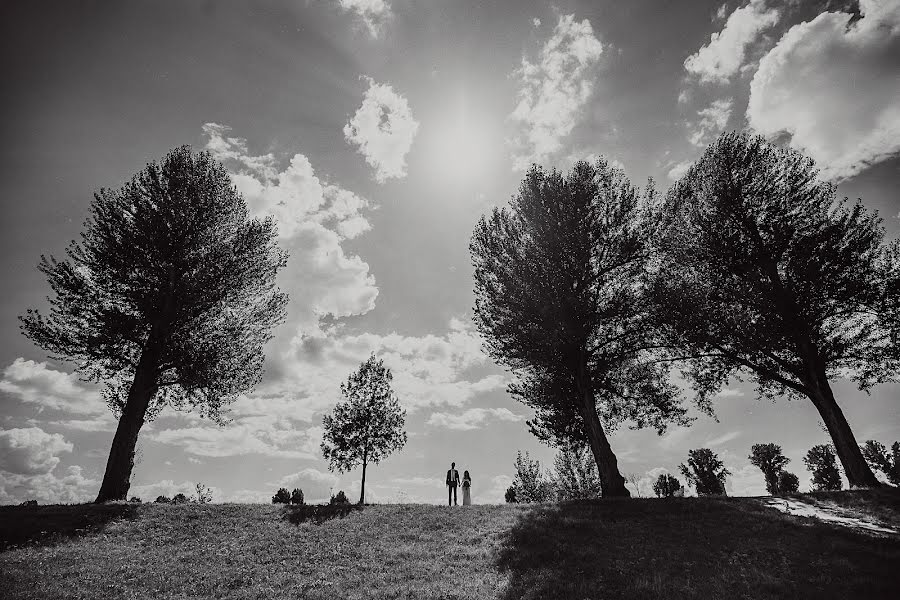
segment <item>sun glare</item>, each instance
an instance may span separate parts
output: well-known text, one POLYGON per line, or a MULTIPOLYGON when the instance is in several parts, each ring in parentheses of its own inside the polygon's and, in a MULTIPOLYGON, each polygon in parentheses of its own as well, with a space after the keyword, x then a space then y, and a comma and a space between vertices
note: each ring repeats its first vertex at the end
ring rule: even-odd
POLYGON ((431 172, 438 178, 447 184, 456 185, 478 184, 488 172, 491 165, 494 142, 485 123, 462 112, 435 125, 429 144, 428 154, 431 172))

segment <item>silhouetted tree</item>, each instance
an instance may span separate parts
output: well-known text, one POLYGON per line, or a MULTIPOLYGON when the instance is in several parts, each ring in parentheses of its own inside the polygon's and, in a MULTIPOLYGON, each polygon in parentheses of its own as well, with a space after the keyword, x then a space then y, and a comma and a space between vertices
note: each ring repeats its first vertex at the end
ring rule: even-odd
POLYGON ((161 495, 156 498, 154 502, 157 503, 171 503, 171 499, 165 495, 161 495))
POLYGON ((172 504, 180 504, 189 503, 190 499, 183 493, 179 493, 174 495, 172 499, 172 504))
POLYGON ((804 457, 804 461, 808 469, 813 474, 812 483, 814 489, 820 491, 838 490, 842 489, 842 483, 840 473, 836 463, 836 459, 833 447, 829 444, 821 444, 812 447, 804 457))
POLYGON ((751 449, 751 453, 749 457, 751 464, 760 468, 764 475, 766 483, 766 488, 769 494, 775 495, 782 491, 778 488, 779 476, 786 464, 791 460, 783 455, 781 446, 773 443, 767 443, 765 444, 754 444, 751 449))
POLYGON ((39 267, 53 290, 48 317, 33 309, 21 318, 23 333, 57 359, 74 361, 77 371, 89 380, 106 382, 105 399, 119 419, 97 501, 125 500, 129 488, 136 442, 142 425, 156 416, 163 407, 192 408, 218 422, 220 410, 257 383, 262 372, 263 348, 273 327, 283 319, 286 296, 275 287, 275 275, 285 264, 287 256, 276 247, 276 230, 271 220, 249 219, 246 206, 223 167, 206 153, 193 154, 187 145, 171 151, 160 163, 152 162, 118 190, 102 189, 96 194, 80 241, 69 244, 66 260, 42 257, 39 267))
POLYGON ((719 495, 726 495, 725 486, 726 477, 731 474, 725 467, 723 463, 714 452, 707 448, 689 450, 687 466, 683 463, 679 465, 680 471, 690 485, 695 486, 698 496, 719 495))
POLYGON ((818 180, 813 161, 796 152, 744 134, 730 133, 721 136, 671 189, 660 211, 665 223, 658 236, 659 263, 651 287, 657 310, 657 321, 668 342, 689 358, 690 375, 699 397, 709 398, 734 375, 742 371, 754 377, 761 397, 804 397, 812 401, 831 436, 852 486, 878 485, 833 394, 829 378, 849 372, 863 390, 897 375, 899 357, 890 355, 890 333, 878 315, 885 310, 885 270, 881 267, 883 231, 878 216, 859 205, 835 201, 835 185, 818 180))
POLYGON ((349 500, 343 490, 341 490, 335 495, 331 496, 329 503, 331 505, 338 505, 349 504, 349 500))
POLYGON ((511 394, 537 412, 529 427, 539 438, 560 444, 585 443, 590 447, 598 467, 604 496, 629 496, 606 432, 624 419, 632 419, 638 427, 650 425, 662 431, 670 421, 687 422, 678 389, 669 383, 665 366, 649 360, 652 330, 646 326, 637 281, 648 259, 635 190, 622 173, 601 160, 594 165, 579 161, 567 175, 532 166, 508 208, 498 209, 478 222, 469 247, 475 271, 475 322, 490 356, 516 373, 517 382, 510 387, 511 394))
POLYGON ((585 445, 569 445, 562 448, 555 457, 553 482, 558 499, 563 500, 599 498, 601 494, 601 486, 596 464, 590 449, 585 445))
POLYGON ((673 497, 679 489, 682 489, 682 486, 678 479, 667 473, 659 475, 653 486, 653 490, 657 497, 673 497))
POLYGON ((514 483, 507 488, 505 495, 505 501, 508 503, 518 503, 517 496, 517 491, 514 483))
POLYGON ((305 504, 304 499, 304 494, 300 488, 296 488, 291 492, 290 503, 294 505, 301 505, 305 504))
POLYGON ((402 449, 408 438, 404 430, 405 414, 391 388, 392 374, 374 354, 340 386, 346 401, 337 403, 332 414, 323 418, 324 433, 321 448, 330 470, 336 470, 341 473, 351 470, 360 464, 362 468, 362 478, 359 504, 363 504, 365 495, 366 468, 368 464, 377 464, 394 451, 402 449))
POLYGON ((863 454, 867 461, 873 469, 882 471, 888 479, 890 483, 896 486, 900 486, 900 442, 895 441, 891 446, 890 453, 881 442, 873 440, 867 440, 862 448, 863 454))
POLYGON ((285 488, 279 488, 276 493, 272 498, 272 504, 289 504, 291 500, 290 492, 285 488))
POLYGON ((799 488, 799 479, 797 475, 793 473, 785 471, 781 471, 778 475, 778 493, 783 494, 789 494, 798 492, 799 488))

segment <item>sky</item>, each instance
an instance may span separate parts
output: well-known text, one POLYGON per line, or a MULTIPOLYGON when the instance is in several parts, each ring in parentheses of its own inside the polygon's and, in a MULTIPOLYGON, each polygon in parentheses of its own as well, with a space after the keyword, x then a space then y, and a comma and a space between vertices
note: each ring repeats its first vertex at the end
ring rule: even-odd
MULTIPOLYGON (((444 474, 451 461, 472 474, 474 503, 502 502, 519 449, 551 466, 555 452, 528 433, 529 410, 505 393, 510 374, 487 358, 472 324, 473 282, 467 243, 478 217, 509 200, 530 163, 565 169, 577 160, 605 156, 642 187, 651 176, 665 190, 722 130, 750 129, 811 156, 840 193, 880 213, 888 240, 900 236, 900 0, 824 1, 629 1, 321 0, 33 2, 2 3, 0 19, 4 87, 0 134, 0 223, 0 503, 92 501, 99 488, 115 426, 98 387, 81 381, 68 363, 52 360, 19 332, 17 317, 30 308, 46 308, 49 288, 36 267, 41 254, 59 256, 79 234, 95 190, 118 187, 148 163, 183 143, 209 151, 225 164, 254 215, 276 217, 280 244, 292 255, 278 282, 290 295, 287 318, 266 348, 266 372, 260 386, 231 405, 230 424, 221 428, 194 414, 168 409, 141 430, 131 493, 147 500, 208 485, 216 501, 267 502, 278 487, 302 487, 308 501, 321 501, 340 489, 358 496, 360 472, 331 473, 319 452, 322 418, 340 399, 340 385, 373 351, 391 367, 409 438, 406 448, 367 470, 367 500, 377 502, 445 502, 444 474)), ((676 471, 690 448, 712 447, 731 471, 726 490, 732 495, 764 495, 763 475, 746 459, 753 442, 778 442, 807 490, 810 480, 801 458, 812 445, 829 441, 810 402, 757 400, 752 384, 734 380, 716 398, 716 415, 664 433, 619 429, 609 439, 634 493, 648 495, 657 474, 676 471)), ((900 440, 900 384, 883 384, 864 394, 847 380, 833 381, 836 396, 859 440, 900 440)))

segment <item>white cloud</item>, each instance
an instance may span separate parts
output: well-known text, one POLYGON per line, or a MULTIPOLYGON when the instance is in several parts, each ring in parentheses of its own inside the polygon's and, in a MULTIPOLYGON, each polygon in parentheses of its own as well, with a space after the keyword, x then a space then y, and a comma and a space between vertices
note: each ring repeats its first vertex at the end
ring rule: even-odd
POLYGON ((100 484, 98 480, 91 479, 84 477, 81 466, 71 466, 66 469, 64 474, 60 477, 51 472, 35 475, 26 475, 3 472, 0 476, 0 504, 12 504, 21 502, 25 500, 36 500, 42 503, 79 503, 89 501, 93 499, 100 484))
POLYGON ((308 503, 314 503, 327 502, 330 498, 330 494, 337 493, 339 480, 334 473, 320 471, 314 468, 307 468, 298 472, 284 476, 273 485, 272 496, 278 488, 284 487, 290 491, 299 487, 304 493, 304 500, 308 503))
POLYGON ((673 181, 677 180, 684 176, 693 163, 692 161, 682 161, 672 166, 667 173, 668 178, 673 181))
POLYGON ((352 12, 364 23, 368 31, 373 38, 377 38, 381 33, 386 22, 391 17, 391 5, 385 0, 337 0, 337 3, 344 12, 352 12))
POLYGON ((741 435, 741 432, 737 431, 731 431, 716 437, 708 440, 704 442, 703 447, 711 448, 717 446, 724 444, 735 439, 741 435))
POLYGON ((489 417, 504 421, 522 421, 522 417, 505 408, 471 408, 459 414, 454 414, 439 412, 432 413, 426 424, 435 427, 458 430, 471 430, 481 428, 489 417))
POLYGON ((508 475, 498 475, 491 478, 490 482, 490 486, 485 492, 477 494, 477 498, 480 502, 498 504, 505 503, 505 492, 513 482, 513 478, 508 475))
POLYGON ((694 146, 705 146, 711 142, 725 128, 731 115, 733 103, 731 98, 714 100, 709 106, 698 111, 699 121, 693 124, 689 140, 694 146))
POLYGON ((406 176, 406 156, 409 152, 418 129, 419 125, 413 116, 406 98, 396 93, 390 85, 377 83, 368 77, 369 87, 364 95, 362 104, 343 130, 346 141, 357 148, 358 152, 364 156, 368 164, 375 169, 375 178, 380 184, 391 178, 402 178, 406 176))
POLYGON ((763 135, 774 136, 785 132, 791 135, 791 145, 812 157, 818 164, 824 177, 839 180, 853 176, 873 164, 900 153, 900 61, 900 0, 860 0, 862 18, 852 23, 850 14, 827 12, 791 28, 762 60, 752 81, 747 116, 751 127, 763 135))
POLYGON ((526 169, 531 162, 541 162, 562 148, 562 140, 571 133, 582 110, 593 92, 592 69, 596 66, 603 51, 603 45, 594 35, 590 22, 586 19, 580 22, 575 21, 574 15, 561 15, 552 36, 542 48, 538 61, 533 63, 523 56, 521 67, 513 74, 520 79, 521 86, 518 92, 518 103, 509 118, 521 125, 523 130, 515 143, 514 170, 526 169))
MULTIPOLYGON (((141 498, 143 502, 152 502, 159 496, 165 496, 171 498, 180 493, 190 498, 196 497, 196 482, 185 481, 178 483, 169 479, 148 484, 132 485, 129 490, 129 497, 137 497, 141 498)), ((211 493, 213 502, 221 502, 224 500, 221 488, 213 486, 206 486, 211 493)))
MULTIPOLYGON (((170 428, 150 433, 149 438, 157 442, 181 446, 187 452, 197 456, 220 457, 256 454, 284 458, 313 459, 319 455, 318 445, 321 441, 322 431, 320 427, 311 427, 300 429, 293 420, 275 415, 253 415, 239 414, 238 418, 232 423, 223 427, 207 424, 192 427, 170 428)), ((238 406, 234 411, 240 413, 242 407, 238 406)))
POLYGON ((60 460, 57 455, 62 452, 72 452, 73 444, 69 442, 60 434, 51 434, 38 427, 0 430, 0 470, 15 474, 28 475, 37 475, 50 473, 58 464, 60 460))
POLYGON ((767 9, 765 0, 751 0, 748 4, 735 10, 728 18, 722 31, 713 33, 710 37, 710 42, 688 57, 684 62, 684 68, 704 82, 725 82, 740 69, 744 62, 747 48, 756 38, 759 33, 772 26, 778 21, 779 13, 776 9, 767 9))
POLYGON ((96 387, 79 380, 77 375, 65 373, 48 367, 47 362, 37 362, 19 357, 3 370, 3 378, 0 382, 0 391, 14 395, 24 402, 37 405, 40 409, 47 408, 78 414, 101 414, 107 411, 106 405, 101 399, 96 387))

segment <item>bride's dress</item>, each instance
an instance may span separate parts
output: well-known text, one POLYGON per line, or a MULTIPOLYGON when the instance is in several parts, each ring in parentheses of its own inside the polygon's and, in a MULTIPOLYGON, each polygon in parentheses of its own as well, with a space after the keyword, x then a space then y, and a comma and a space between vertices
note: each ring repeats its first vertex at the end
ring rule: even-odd
POLYGON ((471 493, 470 495, 471 484, 467 481, 463 483, 463 505, 471 505, 471 493))

